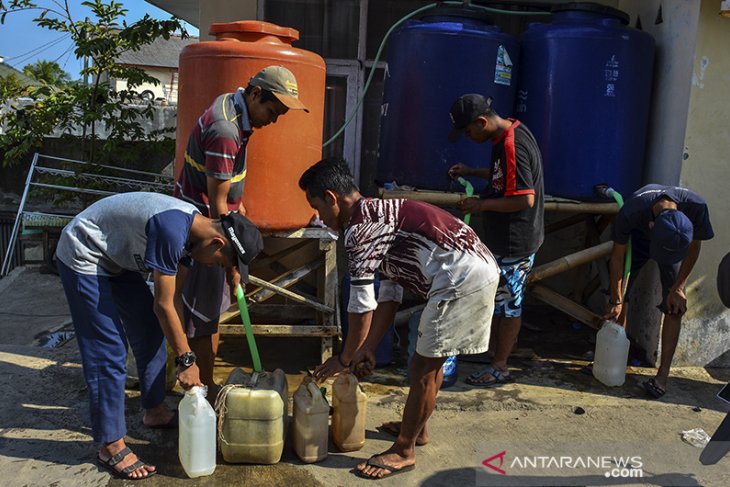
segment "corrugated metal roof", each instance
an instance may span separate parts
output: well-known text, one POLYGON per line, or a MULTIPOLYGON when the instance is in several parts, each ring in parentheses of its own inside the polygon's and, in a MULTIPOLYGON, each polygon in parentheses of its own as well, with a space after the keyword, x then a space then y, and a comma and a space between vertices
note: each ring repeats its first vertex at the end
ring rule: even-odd
POLYGON ((178 68, 179 60, 179 55, 183 48, 189 44, 199 41, 197 37, 190 37, 183 39, 178 36, 172 36, 167 40, 159 38, 150 44, 142 46, 138 51, 126 51, 116 58, 117 63, 138 66, 148 66, 172 68, 178 68))
POLYGON ((27 85, 41 86, 41 83, 28 76, 22 72, 3 62, 4 63, 0 63, 0 77, 4 78, 11 75, 15 75, 20 81, 27 85))

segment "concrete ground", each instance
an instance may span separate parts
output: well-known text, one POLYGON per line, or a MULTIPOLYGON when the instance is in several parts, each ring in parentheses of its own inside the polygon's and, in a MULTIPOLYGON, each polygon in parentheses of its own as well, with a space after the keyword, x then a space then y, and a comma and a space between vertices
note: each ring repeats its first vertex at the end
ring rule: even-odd
MULTIPOLYGON (((730 378, 730 370, 684 368, 673 370, 667 395, 659 401, 648 400, 639 385, 654 369, 632 366, 623 387, 607 388, 580 371, 589 351, 591 331, 575 329, 563 320, 542 312, 529 316, 531 327, 524 329, 514 365, 516 381, 497 389, 477 389, 460 382, 439 394, 437 409, 429 422, 431 443, 418 449, 417 470, 377 482, 382 485, 464 486, 473 485, 661 485, 728 486, 730 457, 706 468, 697 461, 701 449, 682 442, 681 432, 699 427, 711 435, 729 409, 714 397, 721 384, 730 378), (570 468, 580 456, 596 458, 623 456, 640 459, 642 478, 607 478, 615 465, 603 465, 599 468, 570 468), (524 463, 526 458, 538 457, 563 463, 541 470, 524 463)), ((58 277, 22 267, 0 281, 0 471, 3 486, 33 486, 122 485, 93 464, 97 446, 92 443, 88 423, 87 395, 76 342, 72 339, 53 348, 43 348, 49 332, 68 329, 68 312, 58 277)), ((331 448, 328 460, 310 466, 299 462, 287 443, 281 463, 269 466, 231 465, 220 460, 213 476, 188 480, 177 460, 177 432, 143 428, 137 391, 128 391, 127 409, 128 441, 137 454, 158 466, 159 474, 142 482, 150 486, 194 485, 291 486, 345 486, 370 484, 349 472, 359 461, 386 449, 392 440, 377 429, 377 425, 400 416, 407 392, 402 374, 403 359, 399 357, 395 366, 380 370, 362 386, 368 395, 367 442, 361 451, 342 454, 331 448)), ((285 368, 292 392, 307 369, 316 364, 318 347, 316 340, 271 339, 259 341, 265 369, 285 368)), ((218 373, 222 380, 233 365, 249 366, 245 341, 238 337, 222 341, 218 373)), ((172 391, 167 400, 172 407, 180 400, 179 390, 172 391)), ((460 377, 465 377, 478 366, 461 364, 460 377)), ((622 473, 638 476, 638 469, 622 473)))

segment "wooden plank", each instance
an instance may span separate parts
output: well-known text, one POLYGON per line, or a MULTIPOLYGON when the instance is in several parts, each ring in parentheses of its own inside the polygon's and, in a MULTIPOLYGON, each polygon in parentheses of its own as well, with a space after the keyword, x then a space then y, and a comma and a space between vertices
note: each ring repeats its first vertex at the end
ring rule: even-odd
MULTIPOLYGON (((295 284, 313 271, 323 266, 323 262, 311 262, 299 268, 289 270, 269 281, 268 282, 287 289, 295 284)), ((248 297, 255 303, 260 303, 270 298, 276 294, 274 290, 261 287, 251 292, 248 297)))
POLYGON ((270 232, 262 231, 263 236, 267 237, 290 238, 324 239, 329 240, 338 240, 338 234, 327 228, 310 227, 292 230, 276 231, 270 232))
MULTIPOLYGON (((255 335, 309 337, 331 337, 339 334, 337 327, 329 327, 318 325, 291 325, 269 324, 252 324, 252 329, 255 335)), ((242 325, 225 324, 218 327, 222 335, 245 335, 245 327, 242 325)))
POLYGON ((333 313, 334 309, 302 296, 279 286, 270 283, 262 279, 260 279, 252 275, 249 275, 249 282, 255 285, 267 288, 293 300, 297 302, 306 304, 316 309, 325 313, 333 313))
POLYGON ((277 261, 291 253, 296 252, 313 242, 310 240, 304 240, 273 254, 262 257, 260 256, 252 261, 251 268, 253 270, 257 268, 265 267, 277 261))
POLYGON ((585 324, 597 330, 604 321, 602 317, 594 313, 588 309, 551 289, 541 284, 533 284, 527 289, 531 294, 546 303, 585 324))
POLYGON ((324 304, 332 309, 333 313, 322 313, 321 322, 326 326, 339 327, 339 317, 337 311, 339 283, 337 272, 336 251, 336 243, 333 241, 328 241, 320 240, 320 248, 324 253, 324 271, 319 286, 321 290, 318 297, 324 304))

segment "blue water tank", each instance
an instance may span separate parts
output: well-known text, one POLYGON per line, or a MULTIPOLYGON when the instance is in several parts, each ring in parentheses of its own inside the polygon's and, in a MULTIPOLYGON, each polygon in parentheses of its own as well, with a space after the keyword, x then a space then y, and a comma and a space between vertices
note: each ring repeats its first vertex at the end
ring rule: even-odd
MULTIPOLYGON (((491 144, 476 144, 463 137, 456 143, 450 143, 447 138, 452 126, 449 114, 450 107, 459 96, 469 93, 479 93, 494 98, 493 106, 501 116, 512 117, 516 87, 515 72, 519 50, 517 39, 502 33, 481 11, 471 8, 436 8, 431 15, 406 23, 392 34, 389 41, 381 120, 377 175, 377 184, 395 181, 399 184, 434 190, 464 190, 461 186, 451 180, 447 174, 448 168, 459 161, 473 167, 488 167, 490 162, 491 144)), ((477 191, 485 186, 486 181, 478 179, 471 181, 477 191)))
POLYGON ((521 39, 521 59, 516 107, 517 118, 524 122, 534 134, 543 155, 545 194, 581 200, 594 199, 593 185, 606 182, 626 197, 641 186, 651 94, 654 52, 654 40, 649 34, 627 26, 630 17, 618 9, 594 4, 572 3, 554 7, 552 24, 530 24, 521 39))

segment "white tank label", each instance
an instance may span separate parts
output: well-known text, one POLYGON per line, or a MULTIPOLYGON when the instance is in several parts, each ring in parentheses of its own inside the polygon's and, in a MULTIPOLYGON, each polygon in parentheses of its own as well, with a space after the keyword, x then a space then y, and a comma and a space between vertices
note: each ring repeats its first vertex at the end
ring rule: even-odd
POLYGON ((511 85, 513 63, 505 47, 501 45, 498 48, 495 71, 495 78, 494 83, 509 86, 511 85))
POLYGON ((604 97, 616 97, 616 82, 618 81, 620 72, 619 69, 619 62, 615 54, 605 63, 604 74, 605 81, 606 83, 604 93, 604 97))

